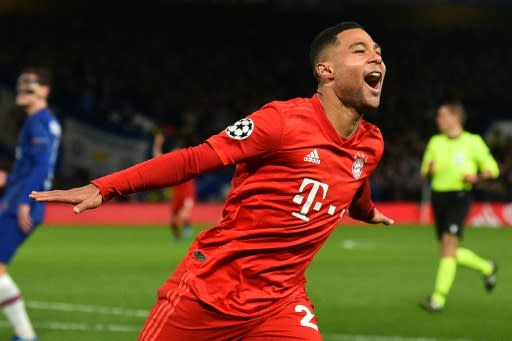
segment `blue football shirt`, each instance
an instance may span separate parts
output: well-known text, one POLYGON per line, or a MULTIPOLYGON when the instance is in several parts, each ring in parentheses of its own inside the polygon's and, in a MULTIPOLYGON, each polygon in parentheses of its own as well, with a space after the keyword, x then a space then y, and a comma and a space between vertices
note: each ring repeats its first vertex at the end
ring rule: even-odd
POLYGON ((59 123, 47 108, 42 109, 26 119, 19 134, 16 150, 16 159, 11 172, 9 174, 5 191, 1 201, 1 210, 8 214, 16 214, 20 204, 26 203, 31 205, 31 213, 32 219, 36 222, 41 221, 43 217, 45 204, 33 201, 29 197, 30 192, 34 190, 37 191, 49 190, 51 188, 59 147, 61 135, 61 127, 59 123))

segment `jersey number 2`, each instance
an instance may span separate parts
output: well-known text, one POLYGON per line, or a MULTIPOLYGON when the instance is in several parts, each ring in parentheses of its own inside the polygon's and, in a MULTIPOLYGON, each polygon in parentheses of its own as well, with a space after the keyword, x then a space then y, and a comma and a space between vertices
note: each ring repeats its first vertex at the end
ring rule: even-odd
POLYGON ((300 324, 302 326, 312 328, 317 331, 318 331, 318 326, 312 322, 311 321, 314 317, 314 315, 308 307, 299 304, 295 306, 295 312, 297 313, 306 312, 305 316, 301 319, 300 324))

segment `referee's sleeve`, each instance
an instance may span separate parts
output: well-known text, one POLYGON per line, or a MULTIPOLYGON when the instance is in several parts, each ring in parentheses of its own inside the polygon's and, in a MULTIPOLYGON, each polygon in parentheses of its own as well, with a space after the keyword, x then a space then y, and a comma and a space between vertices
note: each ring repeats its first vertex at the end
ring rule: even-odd
POLYGON ((493 178, 497 178, 500 172, 499 167, 497 163, 485 142, 479 135, 475 135, 475 143, 473 149, 475 153, 475 158, 480 172, 490 172, 493 178))

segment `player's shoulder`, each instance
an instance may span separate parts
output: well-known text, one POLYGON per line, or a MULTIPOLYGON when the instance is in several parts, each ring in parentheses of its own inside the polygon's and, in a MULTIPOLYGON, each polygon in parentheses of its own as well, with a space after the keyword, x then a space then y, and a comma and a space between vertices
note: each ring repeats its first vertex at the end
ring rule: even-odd
POLYGON ((36 120, 33 121, 44 122, 53 121, 51 120, 57 121, 56 117, 53 114, 48 108, 42 108, 35 116, 36 120))
POLYGON ((463 132, 463 137, 464 139, 479 143, 483 141, 482 137, 478 134, 466 131, 463 132))
POLYGON ((304 114, 311 113, 314 109, 311 98, 294 98, 289 100, 279 101, 280 100, 273 101, 265 105, 264 108, 271 108, 277 111, 286 116, 289 115, 299 114, 304 114))
POLYGON ((374 124, 365 120, 361 120, 355 136, 351 140, 348 144, 356 145, 362 148, 364 148, 367 152, 371 151, 370 155, 375 156, 375 160, 380 160, 384 151, 384 141, 382 133, 380 129, 374 124))
POLYGON ((366 136, 371 136, 377 139, 382 140, 383 140, 382 132, 378 126, 368 121, 363 119, 360 123, 359 128, 358 130, 359 134, 363 134, 366 136))
POLYGON ((37 116, 37 119, 32 121, 34 125, 38 126, 43 130, 48 131, 54 135, 61 135, 62 128, 60 123, 58 120, 48 108, 44 108, 37 116))
POLYGON ((446 137, 444 134, 438 133, 440 134, 435 134, 431 136, 429 140, 429 144, 436 144, 443 143, 446 141, 446 137))

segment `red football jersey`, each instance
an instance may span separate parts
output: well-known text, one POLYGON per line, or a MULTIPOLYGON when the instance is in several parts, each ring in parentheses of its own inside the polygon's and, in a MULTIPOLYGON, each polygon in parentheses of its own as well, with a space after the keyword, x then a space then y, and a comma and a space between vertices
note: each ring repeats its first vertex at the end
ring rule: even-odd
POLYGON ((172 187, 172 194, 171 201, 173 197, 174 198, 180 198, 184 199, 187 198, 191 198, 195 199, 196 195, 196 181, 194 178, 183 183, 177 185, 172 187))
POLYGON ((282 102, 273 102, 207 140, 217 153, 225 165, 236 164, 236 171, 220 223, 212 228, 201 233, 193 243, 184 261, 187 270, 193 274, 189 284, 199 299, 226 314, 241 317, 255 316, 267 313, 278 306, 281 299, 305 288, 305 269, 346 212, 357 192, 375 169, 383 153, 383 138, 377 127, 363 120, 352 137, 345 139, 339 136, 322 109, 318 97, 300 98, 282 102))

